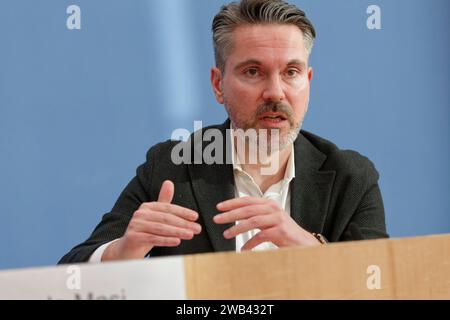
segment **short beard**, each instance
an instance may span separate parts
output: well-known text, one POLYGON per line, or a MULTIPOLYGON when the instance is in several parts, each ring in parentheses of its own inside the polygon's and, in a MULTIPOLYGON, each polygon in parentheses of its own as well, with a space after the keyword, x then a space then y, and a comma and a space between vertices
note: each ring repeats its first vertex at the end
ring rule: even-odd
POLYGON ((286 105, 280 102, 268 102, 259 106, 252 121, 248 122, 243 122, 238 120, 238 115, 232 114, 225 100, 224 104, 231 121, 233 129, 240 129, 245 132, 250 129, 253 129, 257 131, 257 139, 251 139, 250 142, 259 148, 263 148, 269 154, 282 150, 291 145, 297 138, 302 125, 302 120, 296 124, 292 110, 286 105), (275 129, 267 130, 267 133, 263 137, 257 128, 256 128, 259 117, 266 112, 277 112, 282 114, 289 121, 290 127, 289 131, 285 135, 280 134, 280 130, 278 130, 278 139, 276 139, 273 144, 271 130, 277 130, 275 129))

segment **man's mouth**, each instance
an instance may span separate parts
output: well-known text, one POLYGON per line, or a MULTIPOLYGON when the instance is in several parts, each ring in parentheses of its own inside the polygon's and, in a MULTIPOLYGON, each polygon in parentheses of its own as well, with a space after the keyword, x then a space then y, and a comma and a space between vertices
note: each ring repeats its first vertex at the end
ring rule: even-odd
POLYGON ((283 114, 277 113, 265 113, 258 119, 266 121, 275 122, 275 123, 287 120, 287 119, 283 114))

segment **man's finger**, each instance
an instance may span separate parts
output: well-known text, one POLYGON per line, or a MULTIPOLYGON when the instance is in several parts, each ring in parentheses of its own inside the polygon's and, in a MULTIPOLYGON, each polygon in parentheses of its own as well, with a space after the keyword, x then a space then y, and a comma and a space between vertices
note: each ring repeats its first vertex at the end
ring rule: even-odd
POLYGON ((165 212, 152 211, 152 214, 144 213, 146 214, 142 217, 148 221, 158 222, 176 227, 193 230, 194 234, 199 234, 201 231, 201 225, 197 223, 179 217, 173 214, 168 214, 165 212))
POLYGON ((249 219, 244 220, 226 230, 223 234, 226 239, 231 239, 242 233, 247 232, 251 230, 258 229, 262 230, 270 228, 276 225, 279 220, 276 216, 272 215, 265 215, 263 216, 259 216, 249 219))
POLYGON ((246 251, 251 250, 260 244, 266 242, 270 242, 270 234, 273 233, 274 228, 270 228, 272 229, 267 229, 259 232, 253 237, 247 241, 241 249, 241 251, 246 251))
POLYGON ((174 195, 174 185, 172 181, 168 180, 167 180, 165 181, 164 181, 161 187, 158 199, 158 202, 171 203, 172 200, 174 195))
POLYGON ((262 198, 250 197, 242 197, 240 198, 236 198, 228 200, 225 201, 220 203, 216 206, 219 211, 228 211, 242 207, 252 205, 262 204, 266 203, 271 200, 262 198))
POLYGON ((151 210, 156 211, 163 212, 175 215, 181 218, 186 219, 190 221, 196 221, 199 217, 197 212, 193 210, 180 206, 174 204, 157 202, 149 202, 151 203, 146 203, 142 206, 151 210))
POLYGON ((138 232, 145 233, 152 235, 167 237, 173 237, 182 239, 187 240, 192 239, 194 235, 193 231, 189 229, 181 228, 156 222, 152 222, 143 220, 136 224, 135 230, 138 232))
POLYGON ((164 237, 150 234, 146 233, 142 232, 144 233, 138 233, 139 237, 143 242, 147 242, 153 246, 168 247, 174 247, 178 246, 181 242, 181 239, 173 237, 164 237))
POLYGON ((258 205, 251 205, 243 207, 240 207, 236 209, 219 214, 215 215, 213 219, 215 223, 221 224, 230 223, 250 218, 254 216, 260 215, 264 215, 269 214, 274 212, 273 208, 265 204, 260 204, 258 205))

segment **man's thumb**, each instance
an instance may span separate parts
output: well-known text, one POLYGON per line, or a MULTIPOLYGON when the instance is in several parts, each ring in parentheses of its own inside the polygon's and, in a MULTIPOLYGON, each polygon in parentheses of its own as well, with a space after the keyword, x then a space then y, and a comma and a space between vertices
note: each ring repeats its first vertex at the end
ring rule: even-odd
POLYGON ((161 187, 158 199, 158 202, 162 202, 169 203, 172 201, 174 194, 174 185, 172 181, 168 180, 164 181, 161 187))

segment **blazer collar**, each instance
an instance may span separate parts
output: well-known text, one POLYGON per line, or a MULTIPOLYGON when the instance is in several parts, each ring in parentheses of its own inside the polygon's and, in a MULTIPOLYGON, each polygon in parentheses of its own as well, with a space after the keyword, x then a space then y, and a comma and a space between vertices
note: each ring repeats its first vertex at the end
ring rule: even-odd
MULTIPOLYGON (((209 165, 205 163, 197 164, 189 164, 188 169, 191 179, 192 186, 195 198, 202 217, 205 224, 206 231, 211 241, 214 251, 236 251, 235 239, 226 240, 223 236, 223 232, 234 224, 216 224, 212 219, 218 212, 216 205, 220 202, 231 199, 235 197, 233 168, 231 163, 231 156, 230 143, 226 143, 226 139, 230 139, 225 130, 230 128, 230 123, 228 119, 226 122, 221 125, 216 127, 221 133, 223 141, 223 159, 222 164, 217 164, 209 165)), ((199 140, 196 145, 194 141, 194 149, 198 151, 203 150, 208 143, 199 140), (201 142, 201 147, 198 146, 201 142)))
POLYGON ((291 183, 291 216, 301 227, 310 232, 322 233, 327 215, 332 189, 335 177, 335 171, 324 171, 320 170, 322 165, 328 157, 318 149, 303 135, 301 131, 294 144, 296 177, 291 183))

